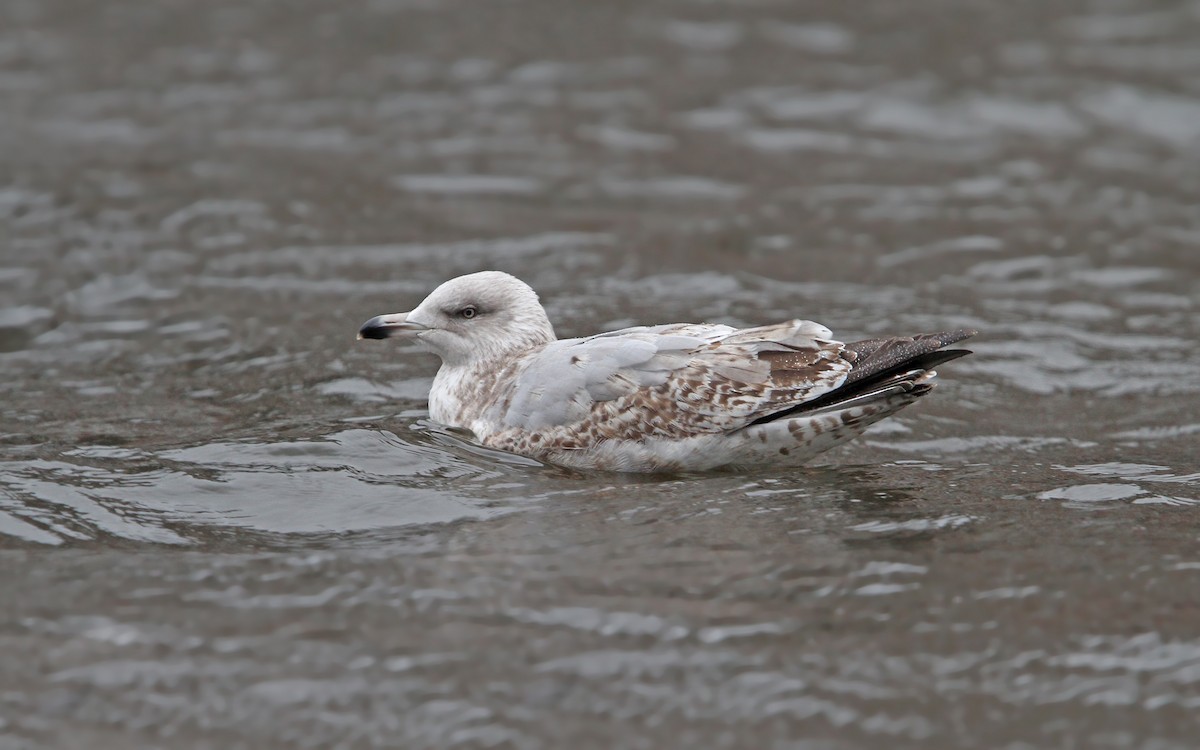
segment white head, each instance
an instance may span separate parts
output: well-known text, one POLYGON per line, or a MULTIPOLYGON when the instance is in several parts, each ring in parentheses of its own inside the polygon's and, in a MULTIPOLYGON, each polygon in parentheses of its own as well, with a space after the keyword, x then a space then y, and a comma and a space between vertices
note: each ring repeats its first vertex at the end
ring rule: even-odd
POLYGON ((377 316, 364 323, 359 332, 359 338, 380 339, 394 337, 412 338, 450 365, 467 365, 556 340, 554 331, 533 289, 515 277, 499 271, 485 271, 451 279, 438 287, 411 312, 377 316))

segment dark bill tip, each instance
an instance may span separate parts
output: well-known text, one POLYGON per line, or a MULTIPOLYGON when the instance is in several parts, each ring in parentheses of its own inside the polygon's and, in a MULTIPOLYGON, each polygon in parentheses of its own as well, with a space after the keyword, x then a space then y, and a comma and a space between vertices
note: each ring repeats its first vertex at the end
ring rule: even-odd
POLYGON ((364 325, 358 332, 357 339, 374 339, 378 340, 388 338, 390 334, 388 330, 384 327, 380 326, 364 325))
POLYGON ((392 337, 404 335, 412 335, 428 329, 424 326, 416 323, 406 321, 407 313, 375 316, 364 323, 358 331, 357 339, 386 339, 392 337))

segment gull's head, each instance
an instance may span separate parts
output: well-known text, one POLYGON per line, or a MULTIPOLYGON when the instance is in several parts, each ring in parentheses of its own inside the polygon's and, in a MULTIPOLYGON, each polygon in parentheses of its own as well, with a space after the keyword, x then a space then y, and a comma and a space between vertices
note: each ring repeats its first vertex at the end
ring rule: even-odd
POLYGON ((463 365, 554 341, 555 334, 535 291, 522 281, 506 273, 495 271, 485 271, 451 279, 437 288, 411 312, 380 315, 368 320, 359 330, 359 338, 381 339, 394 337, 413 339, 451 365, 463 365))

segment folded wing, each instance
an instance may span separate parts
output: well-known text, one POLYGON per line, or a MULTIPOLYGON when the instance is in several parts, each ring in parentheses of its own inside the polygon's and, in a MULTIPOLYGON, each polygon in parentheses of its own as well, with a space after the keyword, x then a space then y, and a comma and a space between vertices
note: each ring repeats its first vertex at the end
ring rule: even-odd
POLYGON ((741 331, 727 326, 688 324, 626 329, 587 338, 555 341, 527 364, 508 396, 496 402, 497 416, 505 428, 527 430, 577 429, 595 439, 640 439, 649 436, 675 438, 734 431, 828 393, 842 385, 853 367, 842 343, 832 340, 830 330, 810 321, 795 320, 741 331))

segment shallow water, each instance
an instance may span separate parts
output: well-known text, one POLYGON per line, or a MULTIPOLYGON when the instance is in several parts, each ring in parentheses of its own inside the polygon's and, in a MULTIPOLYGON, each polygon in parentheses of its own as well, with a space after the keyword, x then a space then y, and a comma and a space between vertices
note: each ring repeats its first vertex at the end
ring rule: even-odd
POLYGON ((0 553, 0 748, 715 747, 1194 748, 1200 705, 1200 352, 1200 2, 862 2, 843 9, 816 3, 451 2, 10 2, 0 5, 0 553), (354 342, 363 319, 408 308, 445 277, 485 268, 510 270, 538 288, 561 336, 636 323, 701 320, 746 324, 808 316, 847 338, 965 326, 980 328, 974 356, 946 365, 936 394, 806 469, 655 478, 581 474, 477 449, 427 423, 424 397, 435 363, 390 342, 354 342))

